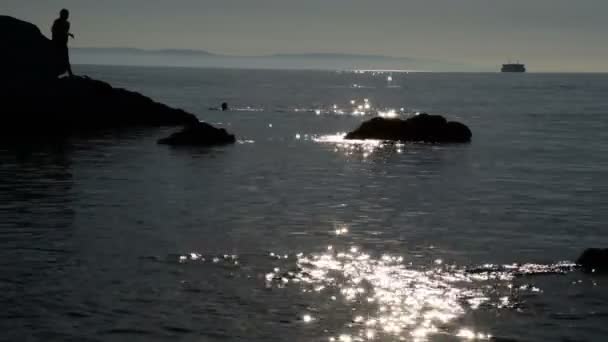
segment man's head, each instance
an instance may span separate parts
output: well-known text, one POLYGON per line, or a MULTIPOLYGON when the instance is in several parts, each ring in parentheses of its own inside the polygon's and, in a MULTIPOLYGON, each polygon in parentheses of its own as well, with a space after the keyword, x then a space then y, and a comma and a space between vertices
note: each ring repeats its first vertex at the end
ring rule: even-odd
POLYGON ((69 11, 66 9, 62 9, 60 12, 60 18, 64 20, 67 20, 69 16, 69 11))

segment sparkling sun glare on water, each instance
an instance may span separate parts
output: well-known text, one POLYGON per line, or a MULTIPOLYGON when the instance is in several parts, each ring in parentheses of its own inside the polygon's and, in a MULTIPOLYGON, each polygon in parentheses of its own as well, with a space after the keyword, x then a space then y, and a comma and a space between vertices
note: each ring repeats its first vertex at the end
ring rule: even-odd
MULTIPOLYGON (((490 340, 491 335, 465 327, 452 331, 447 328, 453 321, 465 314, 466 310, 477 307, 490 299, 482 291, 459 285, 472 282, 478 275, 472 276, 461 270, 438 268, 427 270, 420 270, 407 265, 403 257, 386 254, 376 257, 369 254, 354 245, 342 250, 330 245, 324 252, 307 255, 300 253, 296 255, 296 270, 292 272, 282 272, 278 267, 265 276, 271 287, 274 281, 282 287, 292 284, 300 287, 303 292, 318 295, 327 295, 333 301, 339 300, 352 308, 353 314, 349 322, 345 322, 344 329, 327 336, 328 341, 339 342, 382 340, 428 341, 433 336, 439 334, 448 334, 462 340, 490 340)), ((349 234, 347 226, 340 226, 332 233, 339 238, 349 234)), ((301 317, 304 323, 313 324, 319 320, 307 313, 301 317)), ((443 262, 435 261, 435 265, 439 265, 443 262)))

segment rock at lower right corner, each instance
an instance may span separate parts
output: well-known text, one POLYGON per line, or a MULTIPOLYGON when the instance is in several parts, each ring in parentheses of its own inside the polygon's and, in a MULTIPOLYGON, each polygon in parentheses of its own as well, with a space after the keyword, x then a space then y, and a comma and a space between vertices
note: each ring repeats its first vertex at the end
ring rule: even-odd
POLYGON ((362 123, 360 127, 346 135, 345 139, 353 139, 360 140, 369 139, 411 142, 446 143, 466 143, 471 141, 472 134, 469 128, 460 122, 448 121, 442 116, 423 113, 406 119, 377 117, 362 123))
POLYGON ((585 250, 577 260, 577 264, 581 267, 584 272, 595 272, 604 273, 608 272, 608 248, 604 249, 596 248, 590 248, 585 250))
POLYGON ((189 125, 185 127, 180 131, 172 134, 168 137, 158 140, 158 143, 173 146, 208 146, 230 144, 234 143, 236 140, 234 135, 230 134, 223 128, 217 128, 203 122, 189 125))

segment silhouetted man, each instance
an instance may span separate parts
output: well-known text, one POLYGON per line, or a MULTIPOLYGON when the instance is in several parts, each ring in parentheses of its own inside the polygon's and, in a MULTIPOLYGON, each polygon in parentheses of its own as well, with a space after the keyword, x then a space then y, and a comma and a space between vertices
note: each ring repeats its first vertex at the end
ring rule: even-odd
POLYGON ((70 24, 68 20, 69 16, 69 11, 66 9, 62 9, 60 12, 60 17, 55 20, 52 27, 52 40, 57 50, 60 61, 61 67, 61 71, 63 72, 67 70, 68 76, 73 76, 69 59, 68 44, 68 38, 70 37, 74 38, 74 35, 70 31, 70 24))

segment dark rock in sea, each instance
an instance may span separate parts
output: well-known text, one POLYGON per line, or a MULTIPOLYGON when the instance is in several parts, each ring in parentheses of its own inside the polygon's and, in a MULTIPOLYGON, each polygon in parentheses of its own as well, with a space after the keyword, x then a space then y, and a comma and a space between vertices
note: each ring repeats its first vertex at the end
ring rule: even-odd
POLYGON ((439 143, 463 143, 470 142, 472 134, 469 128, 464 124, 457 122, 449 122, 443 117, 439 115, 431 115, 424 113, 406 119, 390 119, 377 117, 362 123, 360 127, 346 135, 345 139, 371 139, 401 141, 439 143))
POLYGON ((234 135, 227 133, 225 129, 219 129, 203 122, 198 122, 198 123, 187 126, 184 129, 158 141, 159 144, 164 144, 176 146, 184 145, 191 146, 205 146, 227 144, 235 143, 235 139, 234 135))
POLYGON ((604 273, 608 272, 608 249, 590 248, 585 250, 582 254, 577 260, 577 264, 581 267, 583 271, 588 272, 599 272, 604 273))
POLYGON ((114 128, 171 126, 182 125, 196 125, 199 121, 196 116, 179 109, 174 109, 135 92, 113 87, 106 83, 86 77, 74 77, 56 78, 65 71, 59 68, 55 48, 36 26, 11 17, 0 16, 0 36, 3 46, 0 55, 0 71, 3 75, 0 79, 0 130, 2 137, 11 136, 37 136, 41 135, 62 136, 72 133, 94 130, 114 128))

